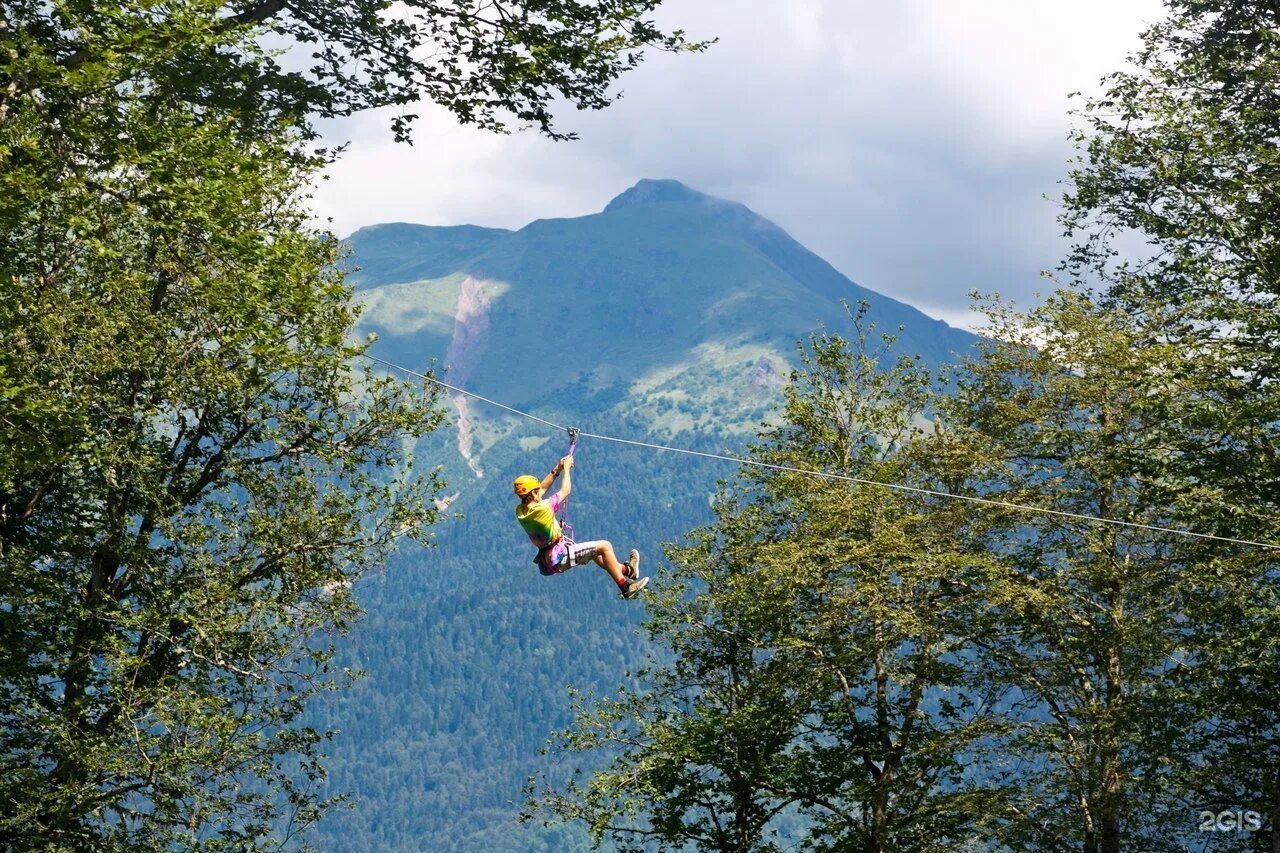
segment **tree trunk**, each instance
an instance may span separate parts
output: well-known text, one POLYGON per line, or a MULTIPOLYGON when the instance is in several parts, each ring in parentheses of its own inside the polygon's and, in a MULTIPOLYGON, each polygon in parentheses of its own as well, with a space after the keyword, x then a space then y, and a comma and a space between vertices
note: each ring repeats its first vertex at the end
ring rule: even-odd
POLYGON ((1271 828, 1270 839, 1270 853, 1280 853, 1280 768, 1278 768, 1273 781, 1270 821, 1271 828))
MULTIPOLYGON (((1119 712, 1122 699, 1122 673, 1119 647, 1112 646, 1107 649, 1107 716, 1104 726, 1101 745, 1101 790, 1099 799, 1098 846, 1100 853, 1120 853, 1122 801, 1123 796, 1120 760, 1120 737, 1117 729, 1116 716, 1119 712)), ((1119 616, 1115 613, 1116 625, 1118 629, 1119 616)))
POLYGON ((883 772, 876 778, 872 796, 872 817, 868 853, 879 853, 883 850, 887 832, 888 810, 888 787, 893 773, 889 765, 889 755, 892 745, 892 734, 890 729, 888 673, 884 657, 884 642, 881 622, 877 621, 875 627, 876 652, 875 659, 876 705, 876 726, 877 742, 881 751, 883 772))
POLYGON ((870 830, 867 841, 867 853, 883 853, 884 829, 887 817, 887 809, 885 799, 881 791, 877 790, 873 795, 872 808, 872 817, 870 830))

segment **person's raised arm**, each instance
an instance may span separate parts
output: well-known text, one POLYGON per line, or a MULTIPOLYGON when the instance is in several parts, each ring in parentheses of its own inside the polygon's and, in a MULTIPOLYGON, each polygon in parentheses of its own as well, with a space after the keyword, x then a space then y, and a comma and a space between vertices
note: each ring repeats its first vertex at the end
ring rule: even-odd
POLYGON ((571 480, 570 471, 574 464, 574 460, 572 456, 566 456, 561 459, 558 467, 563 471, 563 477, 561 486, 558 492, 558 498, 561 502, 568 497, 571 491, 571 480))
POLYGON ((540 486, 544 495, 551 486, 556 478, 561 472, 561 465, 558 464, 549 474, 544 477, 540 484, 540 486))

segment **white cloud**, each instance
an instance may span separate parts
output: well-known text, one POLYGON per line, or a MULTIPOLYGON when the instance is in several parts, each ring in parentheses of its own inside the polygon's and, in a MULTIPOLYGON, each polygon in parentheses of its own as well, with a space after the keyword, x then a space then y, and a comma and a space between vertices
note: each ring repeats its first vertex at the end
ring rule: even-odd
POLYGON ((988 0, 982 4, 913 0, 890 4, 856 0, 667 0, 658 18, 695 36, 719 35, 721 42, 700 56, 654 55, 623 79, 624 98, 603 113, 561 112, 560 126, 580 132, 579 143, 552 143, 530 132, 503 137, 457 126, 445 111, 424 106, 414 147, 394 144, 384 115, 370 114, 327 128, 333 139, 351 139, 351 149, 316 193, 316 211, 343 234, 367 224, 391 221, 519 227, 534 219, 590 214, 641 177, 674 177, 704 191, 747 203, 865 286, 947 317, 964 317, 969 289, 998 290, 1023 301, 1045 286, 1036 273, 1063 253, 1052 204, 1041 199, 1067 171, 1069 91, 1095 91, 1098 79, 1137 46, 1139 29, 1162 14, 1158 0, 988 0))

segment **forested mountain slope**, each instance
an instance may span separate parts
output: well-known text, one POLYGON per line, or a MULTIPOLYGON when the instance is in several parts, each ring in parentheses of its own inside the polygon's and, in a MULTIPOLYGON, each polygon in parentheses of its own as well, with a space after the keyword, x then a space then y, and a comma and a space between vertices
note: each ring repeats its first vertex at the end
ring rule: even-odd
MULTIPOLYGON (((935 365, 971 348, 975 337, 853 283, 774 225, 741 205, 707 196, 673 181, 642 181, 613 200, 600 214, 535 222, 519 230, 389 224, 364 228, 350 237, 357 296, 366 305, 362 331, 378 333, 373 354, 416 371, 434 366, 447 381, 546 419, 603 434, 711 452, 738 451, 777 405, 798 341, 816 329, 849 330, 843 302, 869 302, 868 318, 899 337, 898 350, 935 365)), ((342 730, 331 749, 332 791, 352 790, 357 801, 327 818, 310 839, 324 850, 564 850, 581 843, 575 832, 521 827, 515 823, 524 779, 539 766, 538 748, 568 717, 567 685, 608 690, 647 652, 637 630, 644 603, 620 601, 600 570, 588 566, 549 580, 536 574, 531 549, 512 518, 511 480, 519 473, 545 474, 566 449, 565 434, 473 400, 451 401, 454 426, 430 436, 413 451, 423 465, 443 464, 459 518, 440 525, 436 549, 402 553, 361 591, 369 615, 347 641, 347 663, 369 673, 356 689, 316 710, 317 723, 342 730)), ((639 546, 650 575, 660 560, 659 545, 710 519, 708 500, 718 479, 734 476, 732 464, 587 439, 579 447, 570 516, 580 538, 610 538, 622 553, 639 546)))

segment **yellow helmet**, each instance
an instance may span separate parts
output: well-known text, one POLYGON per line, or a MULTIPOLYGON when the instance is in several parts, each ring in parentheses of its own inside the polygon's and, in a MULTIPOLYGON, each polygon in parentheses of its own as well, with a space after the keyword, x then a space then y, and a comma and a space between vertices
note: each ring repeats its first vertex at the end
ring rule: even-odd
POLYGON ((514 490, 516 495, 523 497, 541 486, 541 481, 530 475, 523 475, 516 478, 514 482, 514 490))

